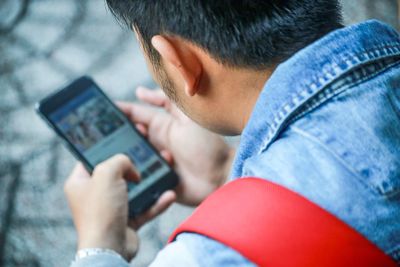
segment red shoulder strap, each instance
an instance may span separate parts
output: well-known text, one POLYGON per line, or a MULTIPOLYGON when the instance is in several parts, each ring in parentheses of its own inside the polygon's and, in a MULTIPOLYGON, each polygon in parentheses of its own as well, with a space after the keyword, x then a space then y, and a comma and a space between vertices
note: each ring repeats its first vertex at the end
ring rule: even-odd
POLYGON ((229 183, 212 194, 197 208, 193 214, 176 229, 168 242, 172 242, 181 232, 192 232, 207 236, 224 244, 234 249, 251 261, 259 266, 277 267, 282 266, 310 267, 314 266, 335 267, 349 266, 356 267, 382 267, 397 266, 393 260, 360 234, 332 215, 303 197, 283 187, 262 179, 254 178, 242 178, 229 183))

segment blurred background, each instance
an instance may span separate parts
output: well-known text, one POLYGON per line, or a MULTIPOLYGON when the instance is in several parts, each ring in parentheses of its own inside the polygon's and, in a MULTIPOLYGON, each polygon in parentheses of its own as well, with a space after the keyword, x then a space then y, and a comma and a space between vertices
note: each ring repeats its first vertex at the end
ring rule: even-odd
MULTIPOLYGON (((134 92, 137 85, 155 86, 148 72, 133 33, 122 29, 107 10, 103 0, 0 0, 0 266, 68 266, 75 252, 76 235, 66 202, 63 195, 63 182, 76 161, 34 112, 34 103, 71 80, 83 74, 91 75, 96 81, 113 99, 135 101, 134 92)), ((164 214, 144 227, 140 230, 141 246, 138 257, 132 262, 132 266, 146 266, 155 256, 158 250, 163 247, 168 236, 177 225, 181 221, 191 213, 191 208, 175 205, 164 214)), ((397 0, 343 0, 345 23, 350 24, 370 18, 378 18, 399 28, 397 0)))

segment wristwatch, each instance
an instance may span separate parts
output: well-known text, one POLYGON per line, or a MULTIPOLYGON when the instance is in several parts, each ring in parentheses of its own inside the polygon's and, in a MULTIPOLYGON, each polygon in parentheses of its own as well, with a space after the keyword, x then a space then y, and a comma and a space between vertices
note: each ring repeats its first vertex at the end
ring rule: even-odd
POLYGON ((118 257, 123 260, 123 257, 119 254, 113 250, 109 249, 101 248, 84 248, 86 249, 82 249, 78 250, 75 256, 75 258, 73 262, 75 262, 81 259, 92 256, 100 254, 105 254, 112 255, 118 257))

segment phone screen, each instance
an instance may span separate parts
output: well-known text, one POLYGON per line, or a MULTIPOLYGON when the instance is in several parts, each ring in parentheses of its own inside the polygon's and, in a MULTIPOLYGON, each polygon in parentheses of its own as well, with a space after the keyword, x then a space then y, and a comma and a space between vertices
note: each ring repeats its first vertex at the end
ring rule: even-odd
POLYGON ((93 85, 83 91, 74 98, 61 106, 50 114, 49 118, 54 125, 61 131, 66 139, 84 156, 91 166, 95 166, 99 163, 118 153, 124 153, 130 158, 139 172, 141 177, 140 184, 128 183, 129 195, 133 195, 169 172, 170 168, 139 134, 125 116, 93 85))

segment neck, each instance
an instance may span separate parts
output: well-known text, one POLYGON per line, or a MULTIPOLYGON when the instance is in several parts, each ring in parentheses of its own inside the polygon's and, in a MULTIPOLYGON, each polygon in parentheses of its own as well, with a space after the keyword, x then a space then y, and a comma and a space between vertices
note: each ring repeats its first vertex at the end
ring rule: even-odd
POLYGON ((271 75, 274 68, 262 71, 246 70, 232 70, 233 73, 229 74, 229 77, 233 77, 227 83, 224 88, 227 88, 228 92, 226 96, 227 109, 228 114, 237 114, 234 116, 230 116, 230 123, 235 134, 239 134, 242 132, 249 120, 254 107, 259 96, 265 84, 271 75))
POLYGON ((260 93, 268 79, 271 75, 275 68, 273 67, 269 69, 260 71, 227 67, 210 59, 207 63, 208 68, 203 73, 203 77, 198 85, 201 89, 196 95, 195 101, 184 103, 183 106, 186 106, 187 115, 201 125, 214 132, 224 135, 240 135, 250 118, 252 112, 260 93))

